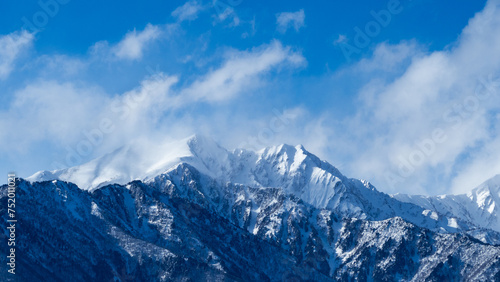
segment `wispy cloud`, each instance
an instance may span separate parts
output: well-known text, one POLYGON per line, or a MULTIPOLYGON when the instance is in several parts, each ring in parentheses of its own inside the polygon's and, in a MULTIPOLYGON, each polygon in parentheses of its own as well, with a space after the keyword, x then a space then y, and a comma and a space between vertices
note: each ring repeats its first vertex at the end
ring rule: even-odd
POLYGON ((260 81, 259 76, 284 63, 297 67, 305 63, 305 59, 301 54, 292 52, 290 47, 285 47, 280 43, 276 41, 268 45, 261 46, 250 51, 234 51, 227 55, 228 58, 222 67, 207 74, 202 78, 196 81, 189 87, 183 91, 183 95, 190 100, 217 101, 225 100, 245 90, 247 91, 252 88, 260 86, 260 81))
POLYGON ((117 44, 113 48, 113 52, 116 57, 123 59, 134 60, 141 59, 143 55, 144 50, 148 44, 152 42, 159 37, 161 32, 159 27, 154 25, 148 24, 143 31, 137 32, 134 28, 134 30, 126 34, 124 38, 117 44))
POLYGON ((298 32, 300 28, 304 26, 305 16, 304 10, 302 9, 296 12, 283 12, 276 15, 277 21, 277 30, 282 33, 285 33, 289 28, 293 28, 298 32))
POLYGON ((178 22, 180 22, 188 20, 195 20, 198 16, 199 12, 201 12, 204 8, 204 6, 203 6, 196 1, 188 1, 183 5, 175 9, 171 14, 173 17, 177 18, 178 22))
POLYGON ((346 35, 342 34, 339 34, 336 40, 333 41, 334 45, 338 45, 339 44, 344 43, 348 40, 347 39, 346 35))
POLYGON ((41 75, 47 77, 65 77, 76 76, 87 69, 89 62, 75 57, 59 54, 54 54, 52 55, 42 55, 31 62, 31 64, 27 67, 35 69, 38 69, 41 75))
MULTIPOLYGON (((167 75, 160 72, 145 78, 137 87, 117 95, 110 94, 89 82, 85 82, 69 77, 63 82, 58 79, 45 77, 39 80, 30 82, 28 85, 16 92, 12 103, 8 106, 8 110, 1 113, 0 130, 10 131, 15 128, 21 128, 7 137, 0 137, 0 145, 6 147, 14 141, 18 152, 28 152, 41 143, 46 143, 60 148, 64 151, 71 152, 85 151, 81 157, 83 159, 110 151, 138 136, 165 136, 175 131, 190 134, 202 129, 197 125, 208 118, 201 113, 184 117, 183 112, 202 103, 215 104, 219 102, 227 102, 240 96, 250 94, 250 90, 255 90, 265 85, 269 78, 269 72, 282 70, 286 68, 294 69, 302 66, 306 63, 303 55, 276 41, 248 50, 226 49, 219 67, 195 76, 193 82, 180 84, 179 79, 182 75, 167 75), (98 146, 87 140, 92 133, 99 129, 103 121, 113 128, 112 133, 105 134, 98 146)), ((74 59, 67 56, 59 56, 56 61, 62 64, 65 60, 71 65, 74 59)), ((64 164, 65 158, 61 157, 58 162, 64 164)), ((213 123, 209 128, 214 129, 218 126, 213 123)), ((67 166, 78 164, 71 161, 67 166)))
MULTIPOLYGON (((224 3, 224 2, 216 0, 213 0, 213 6, 216 12, 216 16, 215 17, 218 22, 224 22, 229 19, 233 19, 232 20, 228 25, 228 27, 234 27, 239 26, 241 21, 237 13, 236 12, 234 7, 224 3)), ((215 26, 216 22, 213 23, 215 26)))
POLYGON ((67 144, 76 139, 82 129, 99 114, 108 100, 102 91, 95 87, 83 87, 70 83, 60 83, 56 81, 35 81, 16 92, 8 110, 1 113, 0 130, 12 131, 11 137, 4 136, 0 137, 0 144, 18 152, 26 151, 35 143, 49 140, 59 145, 67 144), (17 144, 14 149, 8 144, 17 144))
POLYGON ((363 58, 352 67, 357 71, 364 73, 370 73, 383 71, 384 72, 393 72, 399 70, 400 67, 407 67, 412 60, 424 55, 425 49, 423 46, 419 46, 415 39, 410 41, 405 41, 398 43, 400 44, 392 45, 384 42, 376 46, 374 50, 371 58, 363 58))
POLYGON ((397 45, 381 44, 376 48, 372 58, 362 60, 352 67, 352 76, 369 72, 376 75, 369 76, 359 95, 358 112, 344 121, 343 127, 351 129, 336 137, 339 144, 344 140, 350 140, 344 145, 349 158, 356 158, 351 164, 351 171, 373 180, 384 190, 394 192, 419 193, 444 193, 452 182, 454 192, 465 192, 500 171, 493 159, 500 158, 499 151, 491 150, 500 139, 494 130, 497 120, 494 114, 499 111, 500 98, 500 12, 498 2, 490 1, 482 12, 473 18, 452 47, 444 51, 426 52, 422 47, 410 42, 403 42, 397 45), (493 156, 487 170, 483 169, 486 159, 480 156, 493 156), (480 98, 488 86, 493 93, 484 99, 480 98), (359 148, 365 148, 360 153, 359 148))
POLYGON ((21 32, 16 32, 6 35, 0 37, 0 79, 6 79, 12 71, 14 67, 14 63, 19 56, 22 51, 33 42, 34 36, 30 33, 26 31, 19 31, 21 32))

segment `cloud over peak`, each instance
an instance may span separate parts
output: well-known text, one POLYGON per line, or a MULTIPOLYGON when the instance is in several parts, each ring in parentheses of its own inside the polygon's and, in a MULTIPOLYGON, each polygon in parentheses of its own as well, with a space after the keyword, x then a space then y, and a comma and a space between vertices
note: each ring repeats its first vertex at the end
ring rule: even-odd
POLYGON ((378 72, 377 76, 370 76, 359 94, 358 113, 345 122, 349 128, 356 128, 356 132, 342 137, 351 141, 356 140, 356 148, 366 148, 362 154, 356 149, 356 160, 352 162, 352 168, 388 192, 399 192, 403 189, 413 194, 445 193, 451 185, 454 193, 464 193, 500 171, 498 146, 500 139, 492 128, 496 128, 500 99, 500 10, 498 1, 490 1, 482 12, 476 14, 454 44, 447 49, 429 52, 413 42, 404 42, 394 45, 382 43, 377 46, 371 58, 362 60, 354 65, 355 73, 378 72), (436 180, 439 180, 441 191, 436 190, 436 180), (394 69, 401 70, 395 73, 394 69))

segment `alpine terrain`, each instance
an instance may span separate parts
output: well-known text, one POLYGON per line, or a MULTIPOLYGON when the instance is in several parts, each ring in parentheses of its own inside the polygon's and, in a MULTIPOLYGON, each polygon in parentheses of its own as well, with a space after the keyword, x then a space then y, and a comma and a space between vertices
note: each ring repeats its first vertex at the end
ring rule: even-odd
MULTIPOLYGON (((384 194, 366 181, 346 177, 332 165, 320 159, 301 146, 280 145, 255 152, 242 149, 228 151, 207 137, 193 136, 183 140, 146 148, 138 143, 123 147, 109 154, 82 165, 61 170, 39 172, 30 177, 16 180, 16 211, 18 218, 16 233, 16 280, 21 281, 500 281, 500 175, 487 181, 466 195, 450 195, 434 197, 384 194)), ((1 202, 7 203, 8 185, 0 187, 1 202)), ((1 235, 6 247, 9 234, 5 231, 1 235)), ((0 213, 7 214, 7 204, 0 205, 0 213)), ((2 255, 0 261, 4 267, 7 263, 7 257, 2 255)), ((2 225, 8 226, 7 217, 1 217, 2 225)))

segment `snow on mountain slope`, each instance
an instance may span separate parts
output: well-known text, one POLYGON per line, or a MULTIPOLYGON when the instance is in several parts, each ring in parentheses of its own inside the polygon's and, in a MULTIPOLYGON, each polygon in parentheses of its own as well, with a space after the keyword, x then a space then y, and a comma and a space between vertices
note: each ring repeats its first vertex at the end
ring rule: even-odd
MULTIPOLYGON (((490 180, 467 195, 432 197, 396 195, 390 196, 375 189, 369 182, 348 178, 333 166, 310 153, 302 146, 278 145, 255 152, 239 149, 228 151, 209 138, 194 136, 180 141, 156 145, 135 143, 83 165, 63 170, 38 173, 29 178, 30 182, 19 180, 19 195, 27 205, 20 206, 30 218, 23 218, 23 241, 31 242, 29 248, 22 249, 24 265, 38 265, 48 257, 53 258, 53 249, 69 250, 66 258, 54 258, 54 269, 68 269, 67 264, 82 266, 80 281, 108 281, 110 277, 96 279, 102 274, 110 274, 128 264, 126 271, 147 280, 199 277, 193 280, 219 280, 227 276, 233 280, 260 280, 281 281, 300 273, 303 280, 319 281, 350 280, 355 277, 365 280, 440 280, 497 281, 500 276, 500 260, 499 233, 481 227, 473 220, 484 220, 480 223, 488 227, 496 218, 500 177, 490 180), (86 247, 88 238, 93 242, 90 248, 75 248, 73 242, 86 247), (191 269, 200 270, 192 277, 191 269)), ((63 278, 74 274, 66 272, 60 273, 42 266, 32 271, 63 278)), ((0 186, 0 198, 7 198, 7 185, 0 186)))
POLYGON ((460 230, 466 230, 470 228, 469 224, 450 216, 435 219, 424 213, 424 209, 416 205, 400 202, 383 193, 376 190, 369 182, 356 179, 347 178, 338 169, 309 152, 302 146, 279 145, 274 147, 266 148, 255 153, 237 149, 233 154, 233 167, 237 169, 231 171, 226 181, 243 184, 253 187, 280 187, 285 193, 294 195, 306 202, 318 208, 325 208, 333 210, 346 217, 353 217, 372 220, 382 220, 396 216, 400 216, 415 224, 434 230, 453 232, 460 230))
MULTIPOLYGON (((378 221, 339 217, 338 213, 325 209, 318 209, 278 188, 256 188, 228 183, 222 188, 209 181, 208 177, 189 164, 182 164, 148 183, 134 181, 126 185, 107 185, 91 192, 82 190, 69 182, 51 181, 32 183, 22 180, 17 181, 17 196, 20 201, 19 212, 25 216, 19 218, 19 240, 28 244, 18 244, 19 281, 186 281, 440 281, 497 281, 500 277, 500 247, 482 243, 463 233, 437 233, 410 223, 399 217, 378 221)), ((8 189, 4 184, 0 189, 0 200, 6 200, 8 189)), ((7 206, 0 206, 0 212, 6 212, 7 206)), ((1 257, 0 263, 6 263, 7 257, 1 257)))
MULTIPOLYGON (((25 179, 32 182, 36 181, 59 180, 75 183, 82 189, 87 190, 93 190, 108 184, 125 184, 133 180, 146 180, 151 178, 166 171, 170 168, 179 163, 190 160, 196 162, 194 154, 198 153, 210 156, 208 152, 201 150, 197 150, 196 138, 192 137, 174 142, 169 142, 158 145, 145 144, 136 142, 118 149, 113 152, 84 164, 78 166, 60 170, 52 171, 40 171, 25 179)), ((214 151, 216 155, 219 152, 214 151)))
POLYGON ((500 174, 488 180, 467 194, 455 195, 444 195, 431 197, 427 196, 398 194, 391 196, 400 201, 416 204, 426 209, 431 213, 438 213, 447 216, 453 215, 455 217, 471 222, 480 227, 491 229, 500 232, 500 211, 498 206, 500 203, 500 174))
POLYGON ((26 179, 30 181, 62 180, 74 183, 84 190, 92 190, 110 183, 125 184, 133 180, 148 180, 173 168, 180 163, 188 163, 201 172, 223 183, 228 181, 256 187, 282 187, 286 190, 303 196, 304 200, 320 206, 326 206, 328 202, 333 196, 334 189, 328 189, 347 179, 335 168, 320 160, 300 146, 295 147, 287 145, 283 145, 267 148, 257 152, 238 149, 230 152, 220 146, 210 138, 197 135, 175 142, 171 142, 158 146, 149 144, 135 143, 121 148, 104 156, 78 166, 55 171, 40 171, 26 179))
POLYGON ((196 135, 176 142, 157 145, 134 143, 88 163, 76 167, 50 172, 46 171, 37 173, 26 180, 32 181, 61 180, 77 184, 80 188, 91 191, 109 184, 119 184, 124 185, 133 180, 149 182, 155 181, 158 176, 174 170, 186 163, 208 177, 220 187, 230 183, 259 188, 279 188, 286 194, 291 194, 318 208, 324 208, 337 212, 340 216, 374 220, 382 220, 398 216, 420 226, 442 232, 456 232, 462 230, 469 230, 475 226, 449 213, 444 216, 426 212, 421 206, 397 200, 384 193, 377 191, 369 182, 345 177, 338 169, 309 152, 302 146, 279 145, 263 149, 257 152, 239 149, 230 152, 220 146, 210 138, 196 135))

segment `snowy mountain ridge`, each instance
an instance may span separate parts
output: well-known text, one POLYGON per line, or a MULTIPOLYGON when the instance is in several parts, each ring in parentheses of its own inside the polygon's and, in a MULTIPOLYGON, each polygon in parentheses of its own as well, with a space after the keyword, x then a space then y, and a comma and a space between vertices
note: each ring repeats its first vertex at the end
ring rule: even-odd
MULTIPOLYGON (((51 172, 47 171, 39 172, 26 179, 32 182, 52 180, 61 180, 77 184, 82 189, 92 191, 109 184, 119 184, 124 185, 134 180, 152 182, 160 175, 176 169, 180 164, 189 164, 221 185, 230 183, 259 188, 275 187, 283 189, 284 193, 294 195, 317 208, 325 208, 336 211, 344 216, 372 220, 383 220, 397 216, 423 227, 442 232, 472 231, 477 233, 477 228, 486 228, 500 232, 500 226, 496 211, 496 203, 500 203, 498 195, 495 197, 489 192, 498 182, 476 189, 467 196, 446 196, 430 198, 422 196, 388 195, 377 190, 367 181, 347 178, 338 169, 307 151, 302 145, 292 146, 285 144, 262 149, 256 152, 240 149, 229 151, 223 148, 210 138, 198 134, 179 141, 166 143, 153 147, 143 148, 135 144, 121 148, 112 153, 79 166, 51 172), (474 207, 472 198, 483 202, 474 207), (483 221, 485 212, 489 217, 483 221)), ((480 232, 475 236, 487 242, 489 235, 480 232)))
POLYGON ((500 175, 497 175, 486 181, 468 193, 459 195, 454 195, 426 196, 398 194, 391 196, 400 201, 415 204, 429 210, 447 216, 451 215, 473 223, 479 227, 492 229, 500 233, 500 175))
MULTIPOLYGON (((123 185, 134 180, 148 181, 156 176, 175 168, 178 164, 185 163, 190 164, 200 171, 222 183, 230 182, 257 187, 283 187, 287 190, 292 190, 304 184, 305 179, 299 179, 299 172, 306 171, 311 178, 308 188, 301 191, 306 201, 311 202, 318 206, 326 206, 328 201, 332 196, 333 189, 322 189, 325 185, 334 187, 338 182, 348 180, 337 169, 308 152, 301 146, 281 145, 263 149, 257 152, 238 149, 231 152, 221 147, 211 139, 200 135, 193 136, 176 142, 166 143, 154 149, 131 145, 123 147, 111 153, 76 167, 54 171, 44 171, 38 172, 26 179, 32 182, 38 181, 59 180, 75 183, 81 188, 90 191, 111 183, 123 185)), ((365 186, 371 189, 367 182, 365 186)))
MULTIPOLYGON (((37 173, 28 180, 16 180, 19 203, 19 242, 28 242, 19 246, 20 281, 46 280, 55 281, 355 281, 498 281, 500 277, 500 233, 474 223, 456 210, 449 212, 417 202, 409 203, 378 191, 368 182, 346 177, 333 166, 310 153, 302 146, 283 145, 266 148, 256 152, 238 149, 229 152, 208 138, 195 136, 183 140, 145 148, 134 144, 77 167, 57 171, 37 173)), ((497 182, 493 180, 470 195, 488 212, 496 200, 491 195, 497 182)), ((0 201, 8 198, 8 186, 0 187, 0 201)), ((0 206, 0 212, 6 213, 6 206, 0 206)), ((0 263, 6 263, 6 256, 0 258, 0 263)), ((6 225, 6 218, 1 218, 2 224, 6 225)))

